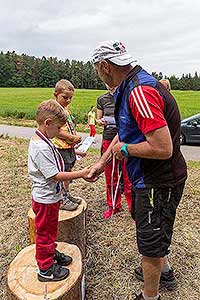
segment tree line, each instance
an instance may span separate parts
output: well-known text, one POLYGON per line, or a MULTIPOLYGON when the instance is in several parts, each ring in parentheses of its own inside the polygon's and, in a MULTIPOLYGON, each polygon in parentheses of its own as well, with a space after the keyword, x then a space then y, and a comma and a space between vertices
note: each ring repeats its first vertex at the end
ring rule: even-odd
MULTIPOLYGON (((60 60, 56 57, 51 57, 47 58, 44 56, 41 58, 24 54, 19 55, 15 51, 4 53, 1 50, 0 55, 0 87, 54 87, 56 82, 62 78, 70 80, 76 88, 85 89, 105 89, 104 85, 97 75, 92 63, 89 61, 85 63, 83 61, 71 60, 67 59, 64 61, 60 60)), ((183 74, 181 78, 179 78, 174 75, 167 77, 170 81, 172 89, 179 90, 200 90, 200 77, 196 71, 193 77, 191 74, 183 74)), ((153 72, 152 75, 159 79, 165 78, 162 73, 153 72)))

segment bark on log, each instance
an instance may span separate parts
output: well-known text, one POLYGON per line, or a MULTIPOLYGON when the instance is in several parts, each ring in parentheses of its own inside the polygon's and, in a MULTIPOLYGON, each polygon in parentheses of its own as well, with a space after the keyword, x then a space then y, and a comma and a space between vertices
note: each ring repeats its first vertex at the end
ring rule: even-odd
POLYGON ((82 270, 82 264, 81 253, 77 246, 61 242, 58 245, 58 250, 72 256, 73 260, 71 264, 67 267, 70 271, 70 275, 64 280, 56 282, 39 282, 37 278, 37 272, 38 268, 35 259, 35 245, 31 245, 22 250, 18 254, 11 263, 8 270, 7 277, 7 288, 8 286, 7 299, 10 300, 77 300, 82 300, 81 290, 82 270))
MULTIPOLYGON (((80 249, 83 256, 84 258, 85 256, 86 241, 85 232, 85 226, 86 218, 87 206, 86 202, 82 199, 82 202, 75 211, 70 211, 60 210, 59 213, 59 223, 58 228, 57 241, 65 242, 77 245, 80 249)), ((35 225, 34 218, 35 220, 35 215, 32 209, 31 208, 28 212, 29 233, 30 243, 35 243, 35 225)))

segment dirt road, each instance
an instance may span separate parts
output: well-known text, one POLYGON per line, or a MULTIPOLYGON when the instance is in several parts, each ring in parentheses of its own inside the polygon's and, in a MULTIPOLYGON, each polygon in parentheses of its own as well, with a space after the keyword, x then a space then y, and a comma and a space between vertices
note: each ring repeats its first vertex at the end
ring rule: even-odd
MULTIPOLYGON (((34 128, 25 127, 17 126, 12 126, 8 125, 0 124, 0 135, 8 135, 9 137, 13 137, 30 139, 34 132, 34 128)), ((200 160, 200 145, 198 146, 185 145, 180 147, 184 156, 186 160, 200 160)), ((101 136, 102 135, 98 134, 96 136, 96 143, 92 145, 93 148, 100 149, 101 140, 101 136)), ((86 133, 80 133, 83 139, 89 135, 86 133)))

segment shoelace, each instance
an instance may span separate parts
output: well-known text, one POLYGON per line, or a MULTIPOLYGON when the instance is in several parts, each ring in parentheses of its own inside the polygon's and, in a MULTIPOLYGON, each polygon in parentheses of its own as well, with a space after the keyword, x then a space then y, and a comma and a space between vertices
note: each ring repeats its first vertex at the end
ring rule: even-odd
POLYGON ((68 202, 73 202, 71 200, 66 197, 65 197, 62 202, 63 204, 64 205, 70 203, 68 202))

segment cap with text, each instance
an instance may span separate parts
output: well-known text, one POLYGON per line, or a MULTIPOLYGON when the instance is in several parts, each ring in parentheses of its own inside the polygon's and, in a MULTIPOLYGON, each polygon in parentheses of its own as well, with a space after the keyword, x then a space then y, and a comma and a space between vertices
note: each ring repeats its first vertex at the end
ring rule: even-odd
POLYGON ((119 66, 125 66, 137 61, 137 60, 134 59, 132 55, 131 55, 127 52, 126 48, 122 42, 113 40, 106 40, 108 41, 104 41, 98 45, 98 46, 94 51, 92 58, 94 64, 107 59, 113 63, 119 66))

